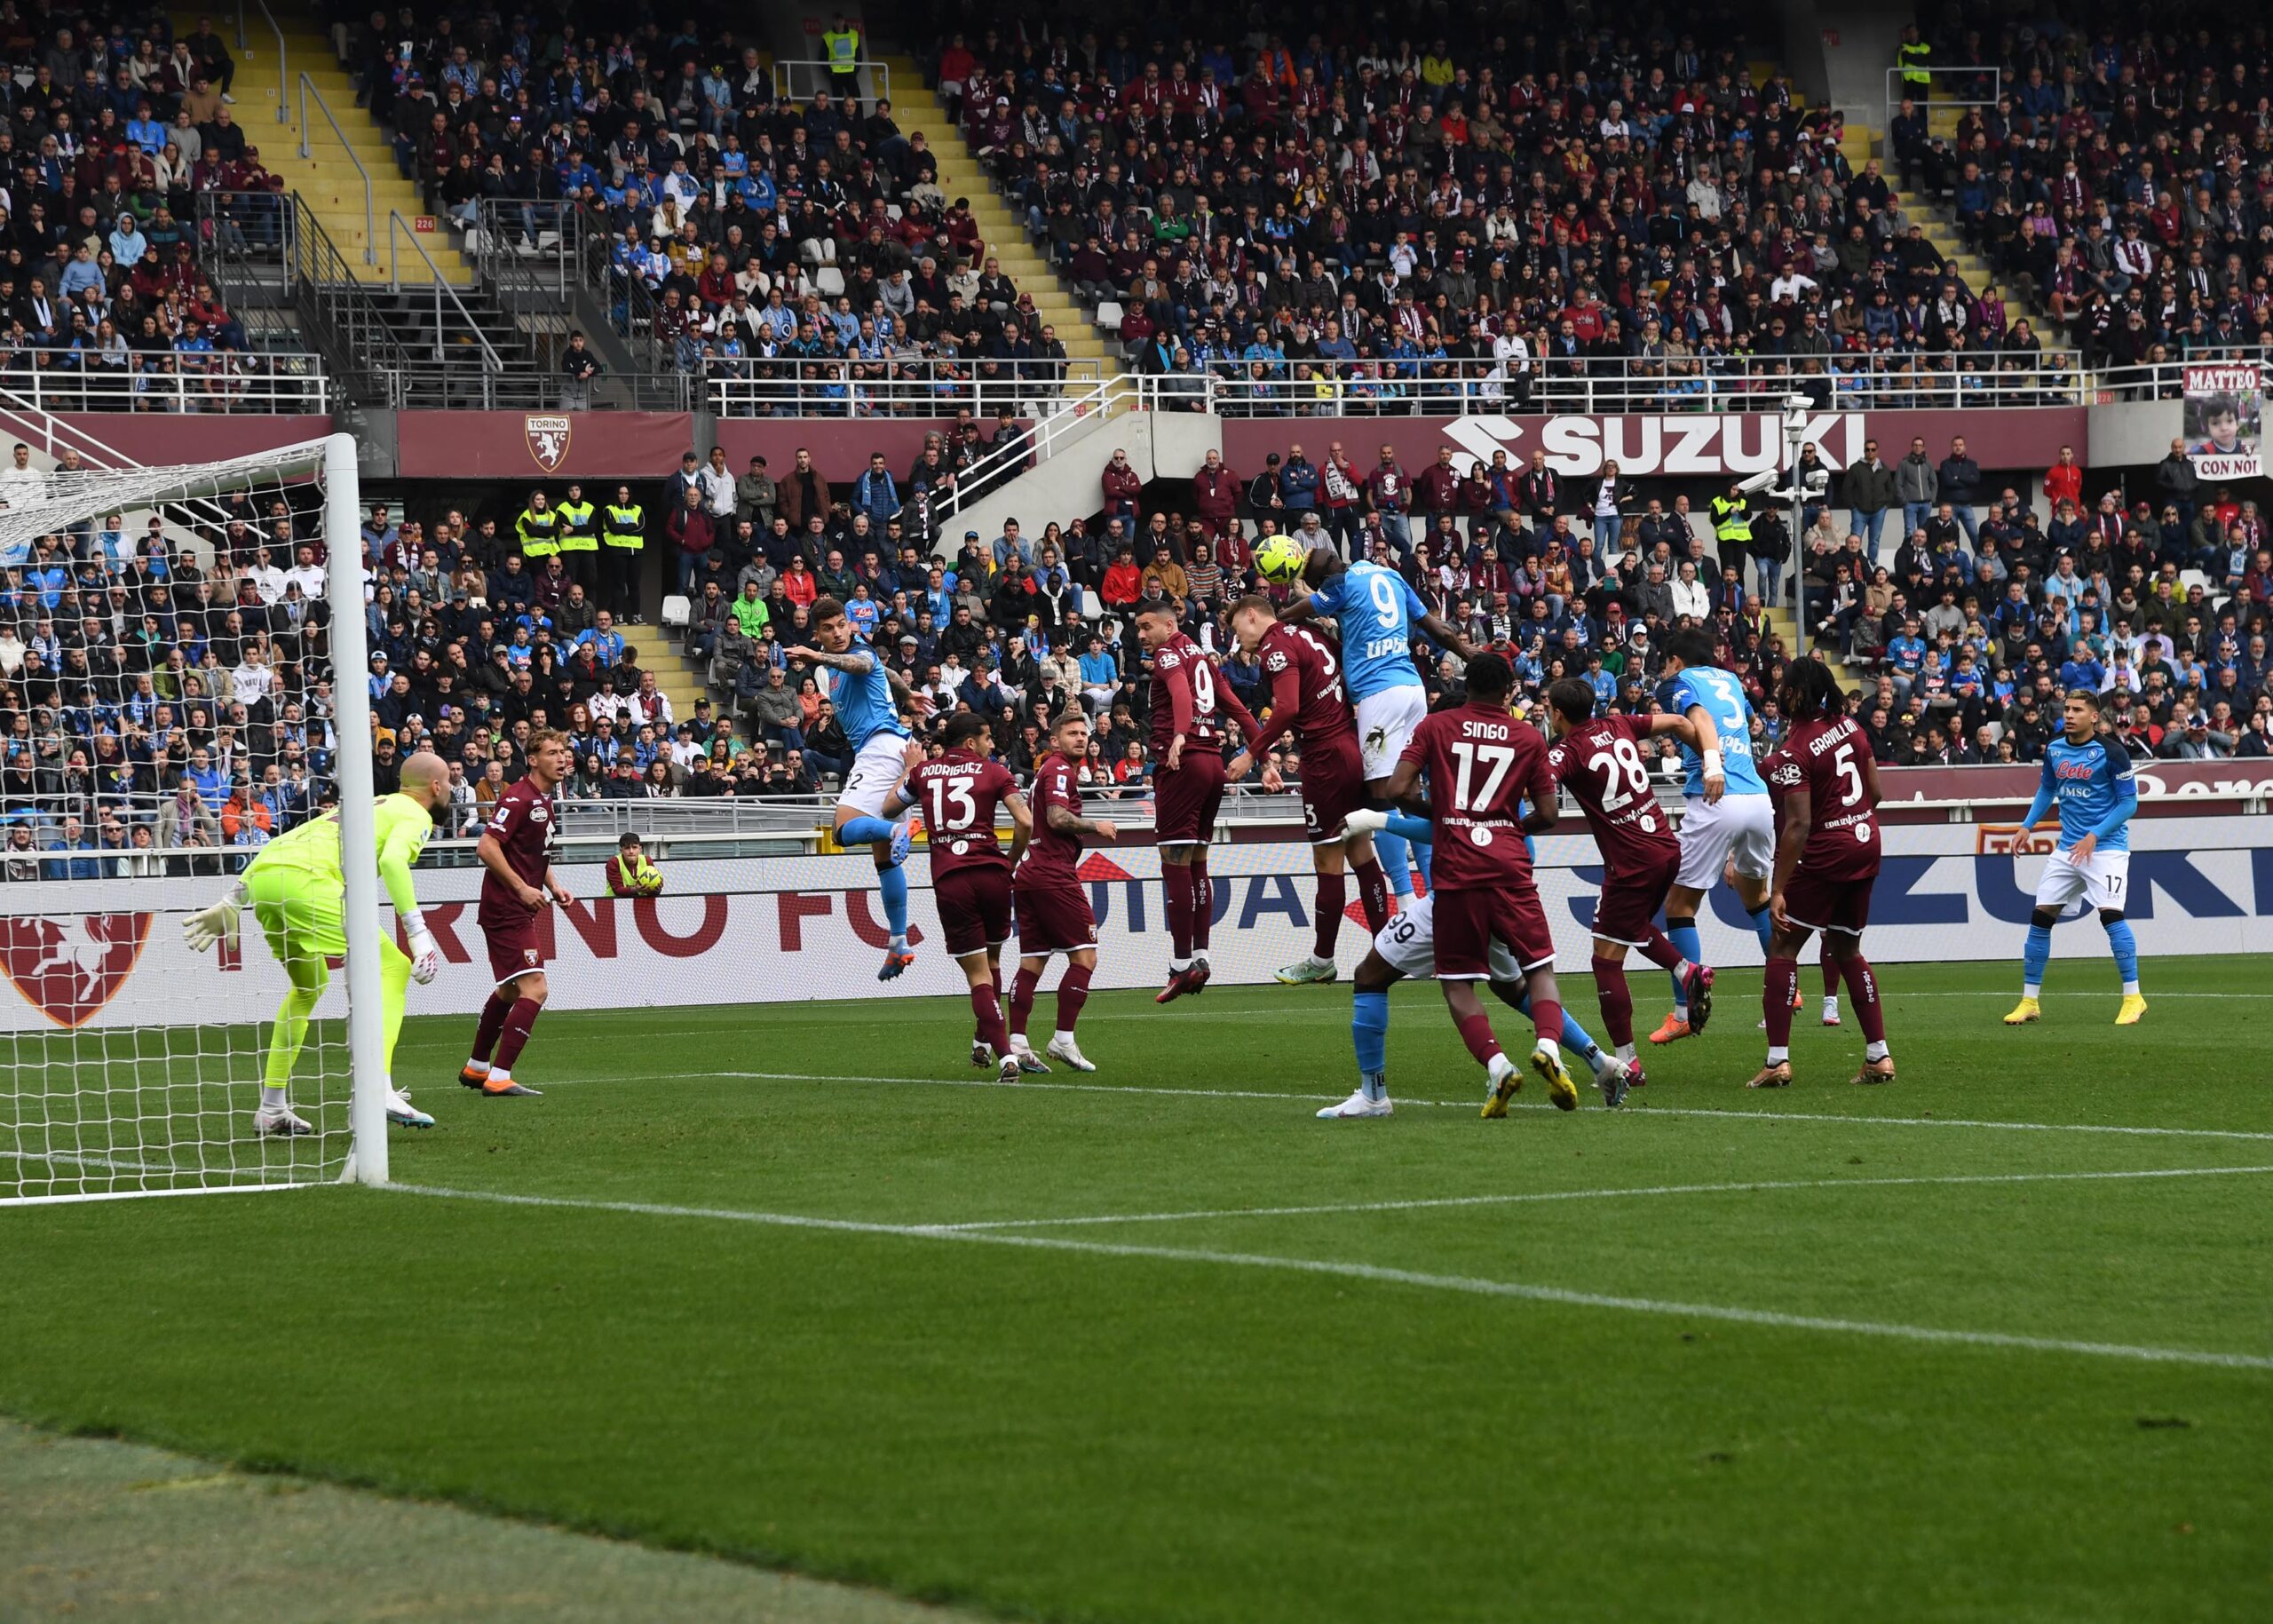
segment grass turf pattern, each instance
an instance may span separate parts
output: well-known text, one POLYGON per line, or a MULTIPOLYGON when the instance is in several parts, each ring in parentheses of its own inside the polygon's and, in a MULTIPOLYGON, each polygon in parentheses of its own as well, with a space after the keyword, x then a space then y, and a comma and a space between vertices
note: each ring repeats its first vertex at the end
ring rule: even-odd
MULTIPOLYGON (((1118 1620, 1635 1618, 2261 1618, 2273 1599, 2273 1102, 2259 1056, 2272 1025, 2252 960, 2151 962, 2147 1024, 2119 1032, 2104 966, 2057 965, 2040 1026, 2002 1029, 2014 978, 1992 966, 1889 966, 1884 973, 1899 1083, 1855 1089, 1860 1033, 1817 1028, 1814 969, 1794 1040, 1798 1087, 1768 1097, 1741 1088, 1759 1060, 1757 976, 1729 975, 1708 1036, 1658 1050, 1629 1108, 1476 1120, 1483 1084, 1430 986, 1399 988, 1390 1027, 1391 1091, 1406 1102, 1390 1121, 1316 1123, 1311 1112, 1350 1087, 1346 988, 1220 988, 1160 1010, 1136 993, 1093 997, 1081 1039, 1101 1072, 1003 1089, 967 1066, 969 1010, 959 999, 546 1015, 522 1066, 543 1101, 485 1101, 449 1087, 470 1022, 413 1021, 397 1065, 442 1125, 392 1145, 402 1183, 550 1205, 350 1190, 0 1212, 11 1290, 0 1409, 34 1420, 1043 1618, 1118 1620)), ((1642 1025, 1661 1010, 1663 978, 1635 976, 1642 1025)), ((1570 976, 1565 996, 1593 1026, 1591 986, 1570 976)))

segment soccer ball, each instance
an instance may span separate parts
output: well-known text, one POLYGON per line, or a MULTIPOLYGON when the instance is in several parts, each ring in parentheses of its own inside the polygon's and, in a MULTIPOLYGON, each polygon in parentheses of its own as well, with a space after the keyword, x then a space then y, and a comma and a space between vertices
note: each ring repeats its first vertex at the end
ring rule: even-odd
POLYGON ((1255 566, 1263 578, 1275 584, 1290 585, 1301 575, 1308 556, 1308 550, 1303 543, 1291 535, 1281 535, 1268 538, 1255 552, 1255 566))

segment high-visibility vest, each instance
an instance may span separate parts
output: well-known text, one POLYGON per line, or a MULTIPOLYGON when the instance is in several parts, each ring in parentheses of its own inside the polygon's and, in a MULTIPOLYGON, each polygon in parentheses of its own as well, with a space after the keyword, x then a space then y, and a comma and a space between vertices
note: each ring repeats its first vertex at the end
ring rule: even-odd
POLYGON ((525 506, 515 520, 516 534, 523 555, 531 558, 554 556, 560 551, 558 543, 559 514, 558 509, 549 508, 541 511, 525 506))
POLYGON ((1902 69, 1901 77, 1905 84, 1923 90, 1930 85, 1930 75, 1926 71, 1931 54, 1930 44, 1921 40, 1914 43, 1903 43, 1898 47, 1898 61, 1902 69))
POLYGON ((1740 499, 1732 500, 1724 496, 1715 496, 1712 502, 1715 534, 1717 542, 1747 544, 1752 537, 1746 503, 1740 499))
POLYGON ((618 506, 611 503, 605 510, 605 525, 602 538, 607 547, 632 551, 640 551, 644 545, 644 512, 641 505, 618 506))
POLYGON ((856 71, 859 36, 857 29, 848 29, 841 32, 830 31, 822 36, 831 71, 836 74, 849 74, 856 71))
POLYGON ((559 544, 561 551, 594 552, 598 548, 598 536, 593 526, 594 506, 588 499, 578 503, 564 502, 552 511, 558 513, 561 524, 559 544))

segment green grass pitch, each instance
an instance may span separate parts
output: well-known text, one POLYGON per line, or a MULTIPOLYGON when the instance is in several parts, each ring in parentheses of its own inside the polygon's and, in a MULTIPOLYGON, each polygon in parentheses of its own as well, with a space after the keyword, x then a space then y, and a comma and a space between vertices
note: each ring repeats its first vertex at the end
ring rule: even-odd
MULTIPOLYGON (((450 1086, 471 1022, 414 1020, 397 1066, 441 1127, 392 1140, 396 1191, 329 1190, 0 1211, 0 1411, 28 1421, 858 1582, 1009 1617, 1082 1620, 2262 1619, 2273 1616, 2273 1009, 2254 960, 2152 962, 2147 1023, 2118 1031, 2111 967, 2078 956, 2055 963, 2043 1026, 2007 1032, 2015 966, 1887 966, 1897 1084, 1853 1088, 1860 1033, 1818 1029, 1810 963, 1790 1091, 1754 1095, 1758 976, 1728 975, 1709 1034, 1649 1057, 1652 1080, 1626 1110, 1548 1111, 1532 1082, 1508 1121, 1478 1121, 1482 1083, 1429 986, 1398 989, 1390 1036, 1393 1121, 1320 1124, 1311 1113, 1351 1087, 1347 988, 1222 988, 1162 1010, 1137 993, 1093 997, 1081 1034, 1100 1072, 1003 1089, 968 1066, 968 1007, 958 999, 547 1015, 520 1069, 543 1101, 484 1102, 450 1086)), ((1635 972, 1640 1022, 1663 1011, 1664 978, 1635 972)), ((1590 982, 1564 978, 1573 1010, 1597 1026, 1590 982)))

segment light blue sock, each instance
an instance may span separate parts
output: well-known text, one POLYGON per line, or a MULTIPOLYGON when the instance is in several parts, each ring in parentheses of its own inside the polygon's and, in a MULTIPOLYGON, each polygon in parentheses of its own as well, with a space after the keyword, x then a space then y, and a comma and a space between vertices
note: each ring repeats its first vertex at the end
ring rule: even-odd
MULTIPOLYGON (((1701 938, 1692 917, 1668 920, 1667 937, 1676 950, 1690 963, 1700 964, 1704 963, 1701 947, 1701 938)), ((1675 1018, 1685 1020, 1687 1017, 1686 989, 1682 978, 1668 972, 1674 991, 1673 1011, 1675 1018)))
MULTIPOLYGON (((1559 1042, 1564 1048, 1571 1049, 1582 1055, 1591 1056, 1596 1050, 1596 1045, 1589 1034, 1571 1014, 1565 1006, 1559 1042)), ((1518 997, 1515 1007, 1518 1013, 1527 1017, 1532 1013, 1532 999, 1527 990, 1518 997)))
POLYGON ((849 847, 894 840, 897 833, 897 826, 881 818, 864 815, 849 820, 836 834, 840 844, 849 847))
POLYGON ((2133 929, 2127 920, 2119 920, 2105 928, 2121 981, 2125 994, 2136 994, 2139 985, 2138 955, 2133 929))
POLYGON ((878 871, 880 885, 893 947, 906 947, 908 930, 908 887, 904 867, 895 865, 878 871))
POLYGON ((1411 846, 1412 856, 1424 885, 1433 891, 1431 867, 1433 842, 1412 842, 1411 846))
POLYGON ((1386 874, 1391 891, 1398 897, 1410 899, 1414 893, 1408 859, 1408 843, 1404 837, 1382 830, 1374 836, 1375 853, 1386 874))
POLYGON ((1386 1038, 1389 1021, 1389 1001, 1387 990, 1356 992, 1353 1000, 1351 1024, 1352 1041, 1363 1090, 1369 1099, 1385 1097, 1386 1038))
POLYGON ((1770 950, 1773 934, 1773 925, 1770 908, 1764 905, 1756 910, 1748 910, 1748 916, 1754 929, 1764 954, 1770 950))
POLYGON ((2026 995, 2034 996, 2039 993, 2049 958, 2052 937, 2050 927, 2031 923, 2028 931, 2024 952, 2024 987, 2026 995))

